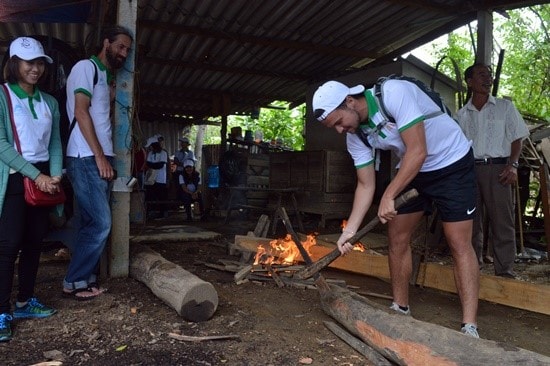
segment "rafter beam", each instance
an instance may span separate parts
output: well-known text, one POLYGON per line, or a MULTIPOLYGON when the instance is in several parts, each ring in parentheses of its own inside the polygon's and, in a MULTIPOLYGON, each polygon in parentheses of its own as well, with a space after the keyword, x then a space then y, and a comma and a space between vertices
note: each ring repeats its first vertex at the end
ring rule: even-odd
POLYGON ((326 46, 307 42, 292 41, 246 35, 235 33, 219 31, 198 27, 178 25, 147 20, 140 20, 139 26, 165 32, 174 32, 180 34, 189 34, 204 37, 231 40, 241 44, 249 43, 277 48, 293 49, 313 53, 329 54, 340 56, 348 56, 360 58, 370 58, 374 59, 380 56, 373 52, 356 49, 326 46))
POLYGON ((205 101, 205 97, 197 98, 197 95, 212 97, 220 97, 227 93, 235 100, 250 100, 252 101, 269 99, 274 100, 285 100, 282 95, 270 94, 252 94, 237 92, 217 90, 196 88, 178 87, 168 88, 150 84, 141 85, 142 95, 147 95, 147 99, 155 99, 157 96, 159 100, 165 100, 164 95, 170 95, 178 98, 182 97, 195 99, 205 101))
POLYGON ((146 63, 164 66, 171 66, 192 69, 214 71, 233 74, 241 74, 263 76, 282 78, 292 80, 296 80, 303 81, 308 78, 298 74, 285 73, 281 72, 257 70, 226 66, 222 65, 216 65, 207 63, 189 62, 178 60, 170 60, 154 57, 145 57, 143 61, 146 63))

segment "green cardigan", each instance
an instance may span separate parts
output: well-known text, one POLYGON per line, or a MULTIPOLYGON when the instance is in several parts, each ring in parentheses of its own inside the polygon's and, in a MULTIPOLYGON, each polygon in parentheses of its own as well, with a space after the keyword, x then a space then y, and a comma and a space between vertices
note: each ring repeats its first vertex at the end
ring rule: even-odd
MULTIPOLYGON (((10 168, 34 180, 37 178, 40 173, 38 169, 24 159, 17 151, 14 146, 13 134, 9 110, 4 89, 0 87, 0 208, 3 208, 10 168)), ((52 113, 53 119, 51 136, 48 149, 50 158, 50 172, 51 176, 62 176, 62 169, 63 159, 59 125, 60 121, 60 116, 58 102, 54 97, 46 93, 40 92, 41 96, 47 104, 52 113)))

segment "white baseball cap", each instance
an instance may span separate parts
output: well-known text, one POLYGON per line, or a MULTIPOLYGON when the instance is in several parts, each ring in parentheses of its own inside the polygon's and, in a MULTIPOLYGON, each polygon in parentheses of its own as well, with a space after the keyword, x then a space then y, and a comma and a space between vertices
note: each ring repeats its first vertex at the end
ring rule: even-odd
POLYGON ((157 137, 153 136, 148 138, 145 146, 146 148, 150 147, 153 143, 158 143, 158 141, 157 137))
POLYGON ((319 87, 314 93, 312 101, 312 107, 314 114, 319 121, 322 121, 344 101, 347 96, 362 93, 366 88, 362 85, 357 85, 351 88, 350 88, 344 84, 337 81, 328 81, 319 87))
POLYGON ((23 60, 30 61, 39 58, 44 58, 49 64, 53 63, 52 58, 46 55, 43 48, 42 44, 38 41, 33 38, 27 37, 19 37, 12 41, 10 45, 10 57, 17 56, 23 60))
POLYGON ((188 159, 184 161, 183 164, 184 167, 190 166, 194 167, 195 166, 195 162, 191 159, 188 159))

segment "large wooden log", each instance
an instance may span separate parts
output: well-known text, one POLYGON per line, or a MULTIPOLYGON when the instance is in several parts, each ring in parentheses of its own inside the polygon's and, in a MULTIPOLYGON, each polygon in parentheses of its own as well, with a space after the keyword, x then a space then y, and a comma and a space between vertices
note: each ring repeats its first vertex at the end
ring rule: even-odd
POLYGON ((400 365, 462 365, 466 366, 489 365, 550 365, 550 358, 533 352, 515 347, 511 345, 467 336, 457 331, 433 324, 417 320, 412 317, 391 313, 377 304, 348 290, 330 285, 321 280, 316 281, 320 294, 323 310, 348 330, 390 360, 400 365))
POLYGON ((158 297, 175 310, 181 316, 187 320, 195 322, 205 321, 211 318, 218 306, 218 295, 214 287, 211 283, 204 281, 181 267, 167 260, 149 247, 138 244, 132 244, 130 260, 130 276, 143 283, 158 297))

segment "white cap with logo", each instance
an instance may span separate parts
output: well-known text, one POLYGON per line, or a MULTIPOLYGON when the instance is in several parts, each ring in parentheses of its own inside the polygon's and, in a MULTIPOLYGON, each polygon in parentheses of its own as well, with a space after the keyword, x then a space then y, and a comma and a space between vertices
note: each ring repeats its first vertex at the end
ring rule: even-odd
POLYGON ((10 45, 10 57, 16 56, 26 61, 30 61, 39 58, 44 58, 49 64, 53 63, 52 58, 46 55, 43 48, 42 44, 38 41, 33 38, 27 37, 19 37, 12 41, 10 45))
POLYGON ((362 85, 357 85, 351 88, 350 88, 344 84, 337 81, 328 81, 319 87, 314 93, 312 101, 312 107, 314 114, 319 121, 322 121, 344 101, 348 95, 354 95, 363 92, 366 88, 362 85))

